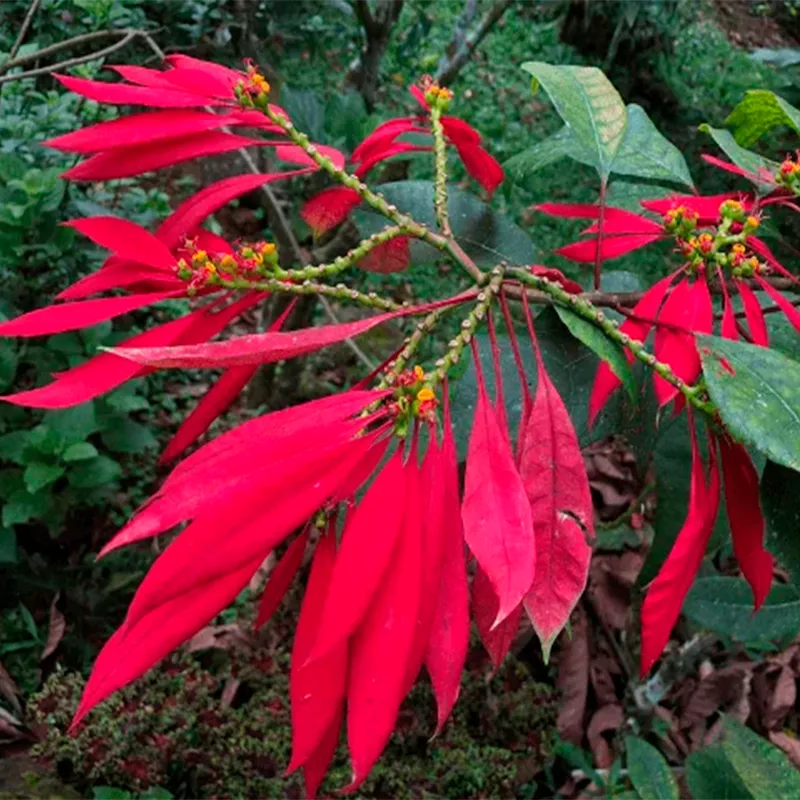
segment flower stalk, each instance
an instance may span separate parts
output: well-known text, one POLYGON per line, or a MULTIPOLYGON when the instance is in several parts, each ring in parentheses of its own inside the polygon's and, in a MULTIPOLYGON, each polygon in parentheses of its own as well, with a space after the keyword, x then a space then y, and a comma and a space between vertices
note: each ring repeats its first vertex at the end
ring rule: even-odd
POLYGON ((446 179, 447 175, 447 159, 445 135, 441 120, 441 109, 437 106, 433 106, 431 110, 431 124, 434 141, 435 165, 435 175, 434 204, 437 221, 444 236, 448 238, 452 238, 452 232, 449 221, 446 179))

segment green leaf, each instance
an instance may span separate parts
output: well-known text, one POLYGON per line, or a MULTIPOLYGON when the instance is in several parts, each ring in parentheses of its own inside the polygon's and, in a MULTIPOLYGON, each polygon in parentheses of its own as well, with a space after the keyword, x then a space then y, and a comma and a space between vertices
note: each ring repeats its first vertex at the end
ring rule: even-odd
POLYGON ((768 460, 762 474, 760 487, 762 506, 767 528, 766 546, 778 559, 782 566, 788 569, 793 584, 800 587, 800 522, 800 473, 768 460))
POLYGON ((800 64, 800 48, 796 47, 784 47, 780 48, 758 48, 750 54, 750 58, 756 61, 767 64, 771 64, 779 68, 783 68, 800 64))
POLYGON ((78 463, 69 471, 69 482, 73 487, 83 489, 92 489, 114 483, 121 477, 121 469, 119 464, 111 458, 100 455, 95 458, 78 463))
POLYGON ((732 718, 726 717, 722 746, 722 750, 743 783, 754 798, 768 800, 796 800, 800 795, 800 773, 788 760, 782 751, 732 718))
POLYGON ((76 462, 96 457, 98 452, 94 445, 88 442, 78 442, 67 447, 61 458, 66 462, 76 462))
POLYGON ((628 736, 625 740, 627 759, 628 774, 635 789, 642 800, 677 800, 680 796, 677 782, 667 761, 656 748, 646 741, 638 737, 628 736))
POLYGON ((112 428, 102 433, 102 441, 109 450, 116 453, 139 453, 158 447, 158 442, 148 427, 129 419, 122 419, 115 422, 112 428))
MULTIPOLYGON (((728 130, 715 128, 703 123, 699 128, 702 132, 709 133, 720 148, 730 159, 736 165, 757 176, 765 171, 772 177, 779 168, 779 164, 739 145, 734 137, 728 130)), ((754 179, 753 182, 761 192, 768 192, 774 189, 774 181, 754 179)))
POLYGON ((540 62, 525 62, 521 68, 532 75, 536 85, 541 84, 564 122, 571 128, 584 151, 592 154, 593 164, 603 180, 607 179, 611 171, 611 166, 624 138, 627 121, 627 110, 619 94, 602 71, 594 67, 556 66, 540 62))
POLYGON ((73 407, 61 410, 47 412, 44 419, 46 424, 53 430, 60 434, 65 444, 72 444, 85 441, 87 438, 101 429, 97 419, 95 406, 93 402, 87 402, 73 407))
POLYGON ((720 744, 690 754, 686 761, 686 779, 693 797, 697 800, 712 798, 716 800, 752 800, 753 796, 748 790, 727 758, 720 744))
POLYGON ((0 153, 0 182, 6 183, 12 180, 17 180, 22 179, 27 170, 27 165, 22 159, 10 153, 0 153))
POLYGON ((627 127, 622 141, 610 167, 611 173, 654 180, 681 183, 693 189, 694 184, 685 159, 681 151, 660 133, 642 107, 631 103, 627 108, 627 127))
POLYGON ((729 340, 713 336, 698 335, 697 339, 705 377, 711 399, 716 405, 725 424, 735 436, 751 447, 762 452, 775 462, 800 471, 800 364, 775 351, 743 342, 729 340))
POLYGON ((0 566, 13 565, 18 563, 17 538, 14 529, 10 527, 0 527, 0 566))
POLYGON ((0 391, 5 391, 13 384, 16 374, 18 363, 18 354, 16 346, 14 342, 8 339, 0 340, 0 391))
POLYGON ((114 787, 100 786, 95 786, 92 790, 92 794, 93 800, 130 800, 134 796, 128 791, 114 787))
POLYGON ((614 374, 621 380, 624 387, 635 404, 637 399, 636 387, 630 365, 622 349, 608 338, 602 331, 583 318, 566 308, 559 306, 555 306, 556 311, 564 324, 573 335, 595 353, 599 358, 607 363, 614 374))
POLYGON ((595 162, 591 151, 586 152, 570 126, 564 126, 561 130, 533 146, 533 147, 514 156, 504 163, 503 167, 508 177, 516 183, 522 184, 537 171, 565 157, 569 157, 588 166, 594 166, 595 162))
MULTIPOLYGON (((492 267, 505 258, 510 264, 523 265, 535 263, 535 248, 529 235, 505 216, 498 213, 474 196, 451 185, 448 189, 448 208, 452 230, 457 241, 479 267, 492 267)), ((413 180, 381 184, 380 193, 401 211, 411 214, 414 218, 434 231, 438 230, 434 210, 432 181, 413 180)), ((353 216, 363 237, 385 229, 387 220, 376 214, 360 210, 353 216)), ((438 251, 419 241, 411 241, 412 263, 431 263, 439 258, 438 251)))
POLYGON ((25 490, 18 490, 12 494, 2 509, 2 523, 3 527, 9 527, 18 524, 23 524, 32 519, 39 517, 42 511, 42 506, 40 499, 29 493, 25 490))
POLYGON ((325 108, 315 92, 308 90, 292 89, 285 84, 281 87, 280 98, 281 104, 297 128, 306 133, 313 141, 324 142, 325 138, 324 126, 325 108))
POLYGON ((683 608, 685 615, 700 627, 729 636, 738 641, 746 643, 782 639, 792 636, 800 630, 800 594, 794 586, 775 584, 760 610, 753 614, 753 598, 751 589, 743 579, 725 576, 715 576, 697 579, 688 594, 683 608))
POLYGON ((743 147, 749 147, 759 139, 765 132, 779 125, 787 125, 800 134, 800 111, 775 93, 765 90, 752 90, 746 92, 745 98, 736 106, 725 122, 726 127, 730 128, 737 143, 743 147))
POLYGON ((30 431, 18 430, 0 436, 0 461, 6 461, 20 465, 24 465, 27 461, 26 452, 30 446, 30 431))
POLYGON ((38 462, 33 462, 26 467, 24 474, 24 479, 26 487, 31 494, 34 494, 44 487, 53 483, 65 474, 65 468, 61 465, 55 465, 38 462))

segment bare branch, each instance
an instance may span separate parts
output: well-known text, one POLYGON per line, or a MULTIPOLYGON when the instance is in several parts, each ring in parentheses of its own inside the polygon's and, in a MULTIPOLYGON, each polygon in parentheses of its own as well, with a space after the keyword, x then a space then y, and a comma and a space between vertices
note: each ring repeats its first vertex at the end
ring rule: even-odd
POLYGON ((33 0, 26 14, 19 32, 9 54, 8 61, 13 61, 20 48, 23 43, 33 19, 39 8, 42 0, 33 0))
POLYGON ((452 56, 446 55, 442 57, 434 79, 441 85, 448 85, 453 82, 462 68, 469 60, 475 50, 491 29, 502 17, 515 0, 496 0, 492 7, 484 15, 475 30, 462 38, 461 34, 457 27, 450 49, 455 51, 452 56))

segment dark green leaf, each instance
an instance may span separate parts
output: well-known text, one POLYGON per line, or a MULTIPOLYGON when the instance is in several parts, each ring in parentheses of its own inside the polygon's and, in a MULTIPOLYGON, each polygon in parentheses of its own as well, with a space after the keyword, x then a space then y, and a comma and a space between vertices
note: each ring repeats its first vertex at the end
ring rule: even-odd
POLYGON ((765 90, 752 90, 746 92, 745 98, 736 106, 724 123, 731 130, 736 140, 742 147, 749 147, 759 139, 765 132, 779 125, 787 125, 800 134, 800 111, 775 93, 765 90))
POLYGON ((800 64, 800 48, 796 47, 766 48, 761 47, 753 51, 749 56, 754 60, 763 63, 771 64, 779 68, 792 66, 800 64))
POLYGON ((10 527, 0 527, 0 566, 14 565, 18 562, 17 539, 14 529, 10 527))
POLYGON ((710 395, 726 425, 737 438, 777 462, 793 469, 800 469, 800 364, 775 351, 742 342, 700 335, 698 342, 705 377, 710 395))
POLYGON ((7 183, 12 180, 18 180, 24 177, 27 170, 27 165, 22 159, 10 153, 0 153, 0 182, 7 183))
POLYGON ((794 586, 800 586, 800 521, 800 473, 777 464, 768 460, 762 474, 760 486, 762 505, 767 527, 767 547, 778 559, 782 566, 788 569, 794 586))
MULTIPOLYGON (((528 234, 504 215, 500 215, 476 197, 453 186, 448 186, 448 207, 452 229, 456 239, 468 255, 481 267, 492 267, 505 258, 510 264, 525 265, 535 263, 535 248, 528 234)), ((410 213, 416 220, 437 231, 433 200, 433 184, 429 181, 414 180, 382 184, 379 189, 388 202, 393 204, 401 211, 410 213)), ((370 212, 359 211, 354 216, 361 234, 365 237, 381 230, 386 226, 386 219, 370 212)), ((418 241, 411 241, 412 263, 429 263, 439 258, 438 251, 418 241)))
POLYGON ((13 384, 16 374, 18 362, 18 355, 16 346, 14 342, 8 339, 0 340, 0 391, 5 391, 13 384))
POLYGON ((101 429, 96 416, 94 402, 88 402, 66 409, 47 412, 45 416, 45 423, 53 430, 59 433, 66 445, 84 441, 91 435, 101 429))
POLYGON ((313 141, 324 142, 324 124, 325 110, 323 104, 314 92, 309 90, 292 89, 285 84, 281 87, 280 100, 281 104, 297 128, 306 133, 313 141))
POLYGON ((114 426, 102 433, 102 441, 109 450, 116 453, 139 453, 158 446, 157 440, 150 430, 146 426, 128 419, 122 419, 115 422, 114 426))
POLYGON ((30 446, 30 431, 18 430, 0 436, 0 461, 5 461, 21 465, 26 464, 26 452, 30 446))
POLYGON ((9 527, 18 524, 24 524, 30 520, 39 517, 42 511, 42 506, 40 499, 23 490, 18 490, 12 494, 2 509, 2 523, 3 527, 9 527))
POLYGON ((788 760, 782 751, 729 716, 725 722, 725 730, 722 743, 722 750, 741 780, 753 797, 757 800, 795 800, 800 796, 800 773, 788 760))
POLYGON ((627 121, 627 111, 621 97, 602 71, 593 67, 557 66, 539 62, 525 62, 521 68, 532 75, 536 85, 541 84, 564 122, 572 129, 583 151, 592 154, 595 167, 603 180, 607 179, 611 171, 611 166, 624 138, 627 121))
MULTIPOLYGON (((700 130, 711 135, 715 142, 731 160, 734 164, 757 176, 765 171, 771 176, 778 170, 779 164, 739 145, 734 137, 728 130, 714 128, 706 124, 700 125, 700 130)), ((760 191, 768 192, 774 189, 774 182, 757 179, 753 181, 760 191)))
POLYGON ((627 106, 627 126, 624 137, 610 167, 611 173, 654 180, 681 183, 693 189, 693 181, 684 157, 680 150, 661 134, 643 109, 634 103, 627 106))
POLYGON ((644 800, 678 800, 680 795, 676 779, 667 761, 656 748, 646 741, 638 737, 628 736, 625 740, 627 759, 628 774, 637 793, 644 800))
POLYGON ((792 636, 800 630, 800 594, 794 586, 775 584, 759 612, 753 613, 753 598, 751 589, 743 579, 724 576, 698 578, 687 596, 683 609, 686 616, 699 626, 728 636, 744 643, 781 639, 792 636))
POLYGON ((61 465, 55 465, 38 462, 33 462, 26 467, 24 474, 24 479, 26 487, 31 494, 34 494, 43 488, 57 481, 65 472, 65 468, 61 465))
POLYGON ((101 455, 86 461, 80 462, 70 469, 69 476, 70 483, 73 487, 83 489, 92 489, 111 484, 118 480, 121 475, 121 469, 119 464, 110 458, 101 455))
POLYGON ((114 787, 100 786, 96 786, 92 788, 92 793, 93 800, 130 800, 134 796, 128 791, 114 787))
POLYGON ((66 462, 75 462, 93 458, 99 454, 94 445, 88 442, 78 442, 67 447, 62 455, 62 459, 66 462))
POLYGON ((535 145, 531 148, 514 156, 503 164, 507 176, 516 183, 523 184, 537 171, 563 158, 568 157, 592 167, 595 163, 591 151, 586 152, 570 126, 566 126, 559 131, 535 145))
POLYGON ((600 329, 568 309, 560 306, 555 306, 556 311, 564 324, 573 335, 590 349, 601 359, 607 363, 612 371, 621 381, 632 401, 636 403, 636 387, 630 365, 622 349, 608 338, 600 329))
POLYGON ((719 744, 690 754, 686 762, 686 779, 694 800, 752 800, 753 796, 742 782, 719 744))

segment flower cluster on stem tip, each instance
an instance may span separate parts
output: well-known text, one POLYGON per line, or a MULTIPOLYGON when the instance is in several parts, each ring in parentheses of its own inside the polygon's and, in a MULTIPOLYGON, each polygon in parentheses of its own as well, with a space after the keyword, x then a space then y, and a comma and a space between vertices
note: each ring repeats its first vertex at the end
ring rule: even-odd
POLYGON ((449 88, 441 86, 429 75, 426 75, 421 78, 419 83, 424 95, 424 99, 432 109, 436 109, 441 112, 447 111, 454 96, 454 92, 449 88))
POLYGON ((794 159, 787 157, 781 164, 775 175, 775 180, 777 184, 791 191, 796 195, 800 196, 800 153, 797 153, 794 159))
POLYGON ((266 109, 271 85, 251 60, 247 65, 246 77, 241 80, 234 88, 235 96, 241 105, 248 108, 266 109))
POLYGON ((187 282, 187 293, 192 294, 203 288, 210 286, 224 286, 227 282, 239 278, 256 280, 261 277, 270 275, 278 265, 278 256, 275 244, 264 241, 242 245, 236 248, 233 253, 210 253, 202 248, 198 248, 195 240, 186 240, 185 247, 189 258, 179 258, 176 269, 179 278, 187 282))
POLYGON ((437 410, 439 403, 432 385, 421 366, 417 365, 410 369, 404 370, 398 374, 394 382, 394 392, 389 402, 389 410, 395 416, 394 433, 401 438, 406 436, 409 432, 412 421, 419 420, 434 424, 437 419, 437 410))

